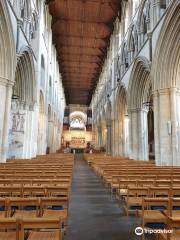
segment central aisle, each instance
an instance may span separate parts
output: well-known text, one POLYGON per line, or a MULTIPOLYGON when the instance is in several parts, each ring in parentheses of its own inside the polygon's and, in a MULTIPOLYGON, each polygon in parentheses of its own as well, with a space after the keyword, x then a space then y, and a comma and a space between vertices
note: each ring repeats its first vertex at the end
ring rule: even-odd
POLYGON ((118 205, 115 201, 110 198, 110 195, 107 190, 103 185, 100 180, 94 173, 88 165, 82 158, 82 155, 75 155, 75 164, 74 169, 70 203, 69 214, 69 219, 67 235, 64 240, 133 240, 140 239, 135 236, 134 230, 136 226, 133 218, 124 216, 123 209, 118 207, 118 205))

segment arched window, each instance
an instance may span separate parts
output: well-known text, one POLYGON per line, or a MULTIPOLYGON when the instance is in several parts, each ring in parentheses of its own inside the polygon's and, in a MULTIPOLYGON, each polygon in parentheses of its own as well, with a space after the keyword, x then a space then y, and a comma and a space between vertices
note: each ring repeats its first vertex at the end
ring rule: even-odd
POLYGON ((20 17, 23 19, 25 15, 25 9, 26 5, 24 0, 20 0, 19 6, 20 8, 20 17))
POLYGON ((21 70, 19 64, 17 66, 15 78, 15 82, 13 88, 12 98, 15 99, 23 100, 22 99, 22 75, 21 70))
POLYGON ((147 38, 147 33, 150 28, 150 22, 151 16, 150 18, 151 1, 149 0, 145 0, 144 2, 143 0, 141 7, 138 18, 138 28, 140 36, 140 46, 138 47, 141 47, 143 43, 144 43, 147 38))
POLYGON ((37 31, 38 27, 38 18, 36 13, 35 12, 32 14, 31 27, 31 32, 30 30, 31 39, 34 39, 36 36, 37 31))
POLYGON ((166 0, 160 0, 160 8, 162 9, 166 9, 166 0))
POLYGON ((45 62, 44 57, 45 56, 41 55, 41 75, 40 84, 43 89, 45 88, 45 62))
POLYGON ((44 106, 44 97, 42 91, 40 91, 39 105, 39 110, 40 114, 44 114, 44 109, 45 111, 44 106))
POLYGON ((126 70, 129 66, 128 59, 128 57, 127 45, 126 41, 123 46, 122 53, 122 62, 124 63, 125 67, 126 70))
POLYGON ((25 32, 28 22, 28 21, 31 17, 30 1, 28 0, 20 0, 20 16, 22 20, 23 18, 23 28, 25 32))
POLYGON ((135 25, 133 25, 130 29, 130 31, 128 39, 128 45, 129 59, 131 63, 137 53, 138 51, 138 37, 137 30, 135 25))

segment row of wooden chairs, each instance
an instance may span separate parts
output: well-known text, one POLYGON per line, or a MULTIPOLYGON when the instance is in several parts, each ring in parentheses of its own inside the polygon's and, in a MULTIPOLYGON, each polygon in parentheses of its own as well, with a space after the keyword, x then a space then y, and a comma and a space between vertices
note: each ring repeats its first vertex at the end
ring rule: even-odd
MULTIPOLYGON (((87 154, 83 157, 90 165, 98 177, 102 180, 106 187, 108 187, 111 193, 115 194, 118 201, 124 208, 127 216, 131 213, 134 213, 136 223, 141 220, 141 227, 144 229, 148 228, 152 229, 155 227, 159 227, 155 224, 164 224, 164 228, 168 229, 173 228, 173 232, 170 234, 159 234, 159 240, 180 240, 180 171, 180 167, 165 167, 155 166, 154 162, 150 161, 147 162, 143 161, 138 161, 109 156, 95 155, 91 156, 87 154)), ((143 232, 142 239, 145 239, 145 232, 143 232)))
MULTIPOLYGON (((129 215, 129 212, 134 212, 136 213, 139 208, 142 208, 143 204, 143 198, 155 198, 159 197, 163 198, 167 198, 167 199, 171 197, 179 199, 180 197, 180 187, 170 189, 166 187, 130 187, 127 189, 127 193, 122 193, 122 197, 124 200, 125 208, 127 216, 129 215)), ((179 208, 180 206, 180 201, 179 203, 179 208)))
MULTIPOLYGON (((148 227, 155 230, 156 228, 160 228, 159 224, 160 226, 161 224, 161 229, 170 229, 171 233, 167 234, 165 233, 160 235, 162 239, 167 240, 167 239, 172 240, 178 240, 180 237, 180 208, 179 210, 180 204, 180 198, 143 198, 142 205, 142 211, 138 210, 138 214, 139 214, 141 218, 142 226, 141 224, 142 229, 148 228, 148 227), (175 226, 174 226, 169 223, 169 218, 172 222, 172 220, 177 221, 175 226), (158 224, 159 227, 154 227, 154 224, 158 224)), ((143 234, 142 239, 146 238, 145 237, 144 231, 143 234)))
POLYGON ((60 217, 63 222, 67 224, 68 210, 68 198, 66 197, 55 197, 33 198, 25 198, 13 197, 11 198, 0 198, 0 207, 1 209, 0 214, 0 218, 3 217, 13 217, 17 218, 22 217, 28 218, 41 217, 45 217, 49 218, 60 217))
POLYGON ((61 185, 59 186, 20 186, 1 186, 0 189, 0 197, 8 197, 12 196, 25 197, 37 197, 56 196, 63 196, 68 197, 69 195, 69 186, 65 186, 61 185))
POLYGON ((52 155, 51 154, 46 156, 40 156, 32 160, 20 160, 22 159, 11 160, 6 163, 0 164, 0 240, 22 240, 26 239, 31 240, 46 239, 57 240, 62 239, 67 226, 69 197, 74 160, 74 156, 72 155, 56 154, 52 155))
POLYGON ((56 186, 60 185, 63 186, 70 186, 71 184, 71 178, 61 177, 62 178, 48 179, 49 178, 43 179, 30 178, 18 179, 0 179, 0 186, 18 186, 16 185, 23 186, 56 186))
POLYGON ((127 195, 128 191, 128 189, 133 188, 141 189, 142 188, 149 188, 152 192, 154 188, 155 189, 167 189, 168 191, 171 189, 178 194, 175 195, 180 195, 180 183, 175 182, 161 181, 142 180, 137 181, 135 180, 134 180, 121 180, 117 186, 113 186, 111 189, 113 190, 111 192, 116 194, 117 199, 123 198, 121 197, 127 195))
POLYGON ((31 240, 46 239, 61 240, 63 236, 63 231, 62 226, 61 219, 55 218, 31 218, 33 219, 27 218, 29 219, 23 218, 18 219, 14 218, 0 218, 0 240, 5 240, 9 239, 14 240, 25 240, 23 239, 31 240))

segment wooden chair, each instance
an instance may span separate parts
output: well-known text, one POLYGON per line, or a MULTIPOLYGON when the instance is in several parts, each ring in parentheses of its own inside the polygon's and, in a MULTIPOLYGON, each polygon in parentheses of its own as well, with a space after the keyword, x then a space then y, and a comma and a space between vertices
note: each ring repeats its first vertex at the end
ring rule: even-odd
POLYGON ((8 217, 7 216, 7 199, 5 198, 0 198, 0 218, 8 217))
POLYGON ((39 208, 40 204, 39 203, 39 199, 37 198, 9 198, 8 201, 8 215, 9 217, 13 217, 17 219, 20 218, 24 217, 27 218, 34 218, 39 216, 39 208))
POLYGON ((12 218, 0 218, 0 240, 19 240, 19 222, 12 218))
POLYGON ((22 193, 23 197, 45 197, 46 195, 46 187, 42 186, 25 186, 24 188, 23 186, 22 193))
POLYGON ((163 187, 165 186, 159 187, 153 187, 153 186, 149 188, 149 196, 152 197, 156 197, 154 198, 159 197, 161 198, 162 197, 168 198, 170 195, 170 188, 168 187, 163 187))
POLYGON ((57 218, 40 218, 28 219, 24 218, 20 220, 20 224, 21 228, 19 234, 19 240, 24 240, 25 234, 28 229, 28 235, 27 240, 36 240, 40 239, 49 240, 61 240, 62 238, 61 224, 61 220, 57 218))
POLYGON ((169 208, 169 213, 168 213, 170 217, 180 217, 180 198, 170 198, 169 205, 170 205, 169 208))
MULTIPOLYGON (((167 198, 145 198, 143 199, 142 208, 141 218, 142 220, 142 228, 144 229, 149 222, 149 224, 156 223, 163 224, 167 224, 167 219, 164 213, 164 212, 169 213, 169 199, 167 198)), ((144 234, 143 232, 142 239, 144 239, 144 234)))
POLYGON ((134 212, 136 215, 137 217, 138 209, 139 211, 142 207, 142 205, 143 197, 147 197, 149 192, 149 189, 144 187, 128 187, 127 193, 127 197, 125 197, 125 210, 128 217, 129 213, 130 212, 134 212))
POLYGON ((178 198, 180 198, 180 185, 179 187, 175 186, 176 187, 172 187, 171 190, 171 197, 178 198))
POLYGON ((169 217, 171 216, 167 217, 167 230, 169 230, 169 232, 165 233, 160 233, 159 236, 158 240, 180 240, 180 216, 178 217, 169 217))
POLYGON ((69 195, 69 187, 53 186, 47 186, 47 196, 52 197, 67 197, 68 199, 69 195))
POLYGON ((53 218, 58 217, 62 219, 63 224, 67 225, 68 211, 68 198, 66 197, 44 197, 46 198, 41 198, 40 203, 40 216, 47 218, 53 218))
POLYGON ((16 186, 1 186, 0 189, 0 197, 10 197, 15 196, 20 197, 22 194, 22 187, 16 186))
POLYGON ((119 179, 119 186, 117 190, 117 196, 119 199, 123 199, 126 195, 127 197, 128 187, 137 187, 137 181, 135 180, 123 180, 119 179))

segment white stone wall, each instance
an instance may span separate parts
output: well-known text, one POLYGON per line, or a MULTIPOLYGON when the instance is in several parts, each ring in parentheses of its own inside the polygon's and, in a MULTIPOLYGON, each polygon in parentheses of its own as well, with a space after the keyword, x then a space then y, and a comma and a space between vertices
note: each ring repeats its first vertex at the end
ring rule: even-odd
POLYGON ((134 159, 145 160, 149 160, 148 132, 147 117, 148 108, 144 103, 152 101, 152 107, 154 114, 155 157, 157 165, 180 165, 179 112, 176 107, 179 101, 178 92, 179 92, 180 80, 178 76, 179 68, 177 61, 179 57, 178 42, 174 39, 178 39, 177 33, 179 24, 177 18, 179 7, 179 1, 174 0, 163 2, 155 0, 149 0, 135 1, 123 2, 122 8, 121 21, 116 20, 113 33, 111 37, 110 46, 108 52, 91 104, 93 111, 93 117, 94 129, 98 126, 97 135, 101 133, 102 125, 100 120, 104 117, 108 123, 107 111, 101 111, 109 100, 112 106, 111 115, 112 124, 111 127, 111 154, 118 155, 127 156, 134 159), (126 94, 121 96, 121 88, 125 89, 126 94), (169 50, 168 52, 163 48, 163 44, 169 50), (127 113, 123 112, 123 108, 127 108, 127 113), (126 138, 123 133, 126 128, 126 138), (161 85, 156 89, 159 82, 161 85), (125 119, 128 120, 124 126, 125 119), (163 61, 166 68, 163 68, 163 61), (120 105, 122 101, 124 106, 120 105), (174 45, 170 43, 174 41, 174 45), (169 133, 167 128, 170 128, 169 133))
MULTIPOLYGON (((55 47, 52 42, 51 17, 48 12, 44 0, 34 1, 36 0, 26 0, 22 1, 16 0, 4 0, 0 6, 0 13, 3 25, 3 32, 0 40, 4 39, 4 50, 9 49, 9 59, 1 63, 1 68, 7 68, 6 76, 0 68, 0 88, 2 100, 0 107, 1 114, 0 115, 1 120, 0 129, 0 161, 5 161, 6 158, 30 158, 34 157, 38 154, 45 154, 48 146, 50 152, 54 152, 60 148, 61 142, 60 136, 62 131, 65 102, 64 92, 62 84, 62 79, 59 70, 57 60, 55 47), (40 90, 43 94, 44 101, 43 110, 43 127, 41 132, 41 136, 38 136, 38 129, 42 127, 38 125, 40 117, 40 90), (17 78, 20 79, 19 85, 21 96, 12 100, 12 91, 14 97, 14 85, 17 78), (41 59, 43 54, 45 62, 44 68, 43 87, 40 84, 42 74, 41 59), (17 76, 17 67, 20 62, 22 76, 17 76), (51 110, 51 116, 48 120, 48 106, 51 110), (38 149, 38 139, 42 143, 40 151, 38 149), (48 84, 51 77, 51 88, 48 84), (32 94, 32 98, 29 98, 30 94, 32 94)), ((4 55, 0 55, 1 62, 4 59, 4 55)))

